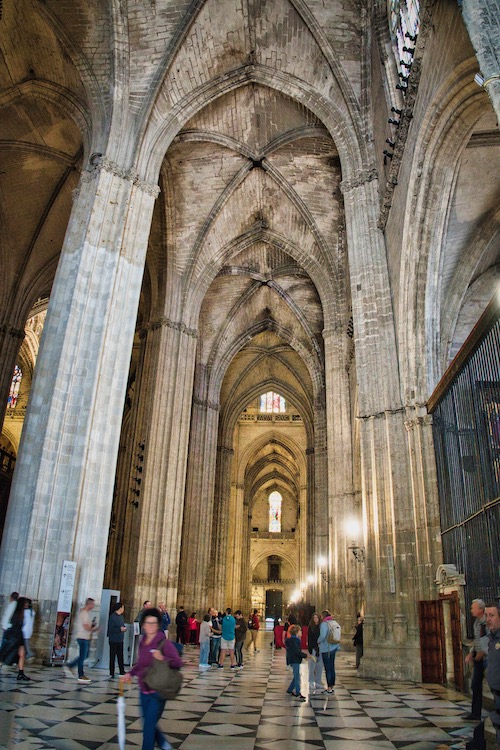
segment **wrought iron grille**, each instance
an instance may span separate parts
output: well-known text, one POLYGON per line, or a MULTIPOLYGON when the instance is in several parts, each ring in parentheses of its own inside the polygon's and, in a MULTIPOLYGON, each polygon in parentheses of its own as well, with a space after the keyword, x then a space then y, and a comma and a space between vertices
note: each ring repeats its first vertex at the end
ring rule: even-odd
POLYGON ((483 598, 486 602, 500 599, 500 315, 495 303, 494 315, 490 306, 457 357, 458 363, 450 367, 451 375, 445 376, 429 403, 429 409, 433 414, 433 430, 437 469, 444 562, 453 564, 466 576, 465 596, 468 610, 473 598, 483 598))

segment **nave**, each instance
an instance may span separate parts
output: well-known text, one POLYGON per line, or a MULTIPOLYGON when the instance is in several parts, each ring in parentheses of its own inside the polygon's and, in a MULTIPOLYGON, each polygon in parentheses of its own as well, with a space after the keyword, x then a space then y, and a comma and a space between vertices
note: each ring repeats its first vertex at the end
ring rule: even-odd
MULTIPOLYGON (((327 750, 365 750, 401 748, 424 750, 447 748, 463 748, 474 727, 461 719, 470 702, 462 693, 437 685, 369 680, 356 677, 353 654, 341 651, 337 658, 337 682, 334 696, 308 692, 307 669, 302 667, 302 691, 308 700, 302 704, 285 694, 291 675, 286 669, 284 651, 270 648, 270 633, 262 635, 261 651, 256 654, 245 652, 244 670, 230 670, 228 661, 225 670, 198 671, 198 649, 187 647, 185 651, 185 684, 178 699, 167 703, 161 725, 173 747, 185 750, 304 750, 315 748, 327 750)), ((85 671, 92 679, 92 685, 83 686, 65 678, 61 669, 27 665, 32 682, 20 685, 16 680, 16 672, 2 666, 0 681, 0 749, 8 750, 117 750, 116 708, 117 682, 108 679, 107 670, 95 668, 85 671)), ((142 740, 137 687, 126 688, 127 748, 139 748, 142 740)))

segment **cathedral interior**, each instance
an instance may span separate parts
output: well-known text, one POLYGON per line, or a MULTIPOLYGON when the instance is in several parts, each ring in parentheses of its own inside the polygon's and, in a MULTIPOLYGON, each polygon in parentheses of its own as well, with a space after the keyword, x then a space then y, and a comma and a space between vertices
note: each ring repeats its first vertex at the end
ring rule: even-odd
POLYGON ((146 600, 203 612, 209 607, 258 608, 263 617, 284 613, 291 603, 330 609, 349 634, 359 611, 365 616, 365 653, 360 670, 367 677, 401 680, 425 677, 421 654, 426 602, 439 602, 444 620, 456 611, 465 637, 469 602, 476 595, 498 597, 500 533, 500 409, 498 337, 485 345, 480 424, 475 430, 454 412, 459 467, 439 457, 435 407, 499 319, 500 235, 500 13, 497 3, 480 0, 3 0, 0 4, 0 383, 2 408, 0 513, 3 529, 0 556, 1 595, 17 590, 32 598, 40 615, 34 647, 42 658, 51 645, 64 561, 75 562, 74 604, 107 589, 120 591, 130 622, 146 600), (446 490, 455 500, 457 471, 465 499, 460 511, 446 505, 446 490), (483 566, 463 539, 446 529, 461 529, 489 562, 483 566), (486 526, 465 527, 482 513, 486 526), (484 450, 468 443, 484 437, 484 450))

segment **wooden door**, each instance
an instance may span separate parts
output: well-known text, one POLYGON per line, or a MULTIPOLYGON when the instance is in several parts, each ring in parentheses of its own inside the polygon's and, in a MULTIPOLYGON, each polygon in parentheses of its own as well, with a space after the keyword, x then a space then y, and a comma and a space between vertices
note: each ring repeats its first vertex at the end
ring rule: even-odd
POLYGON ((283 598, 283 591, 279 590, 266 590, 266 617, 270 617, 274 619, 277 616, 282 616, 283 598))
POLYGON ((446 676, 447 672, 446 663, 445 634, 442 600, 433 601, 419 601, 419 618, 422 676, 422 682, 442 684, 446 683, 446 676))

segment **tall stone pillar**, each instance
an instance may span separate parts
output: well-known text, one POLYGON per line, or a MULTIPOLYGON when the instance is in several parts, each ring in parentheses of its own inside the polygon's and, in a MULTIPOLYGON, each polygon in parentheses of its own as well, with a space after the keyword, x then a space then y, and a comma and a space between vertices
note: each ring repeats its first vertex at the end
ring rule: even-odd
POLYGON ((223 599, 226 594, 227 570, 227 558, 230 520, 229 515, 229 509, 231 493, 233 458, 234 449, 224 446, 219 446, 217 454, 216 480, 215 487, 215 499, 214 506, 216 510, 212 535, 213 584, 211 592, 215 606, 219 608, 223 606, 223 599))
POLYGON ((181 562, 179 588, 179 600, 184 602, 200 613, 204 613, 210 605, 208 598, 208 584, 212 547, 213 507, 219 405, 203 398, 204 390, 199 382, 195 388, 195 396, 193 400, 191 423, 190 445, 187 474, 182 541, 184 553, 181 562))
POLYGON ((63 559, 77 561, 76 601, 90 595, 99 600, 102 588, 115 468, 126 384, 150 224, 156 191, 103 159, 92 172, 84 172, 74 205, 52 291, 33 381, 12 488, 0 557, 0 577, 4 590, 19 590, 36 600, 43 630, 53 626, 63 559))
POLYGON ((247 525, 248 519, 248 514, 247 509, 244 504, 244 485, 235 485, 232 487, 230 516, 232 520, 232 533, 230 547, 232 551, 232 560, 230 560, 231 569, 230 584, 228 592, 227 605, 232 607, 235 610, 242 607, 244 594, 246 590, 245 582, 243 578, 243 572, 244 568, 248 577, 248 565, 244 567, 244 557, 243 553, 246 548, 246 542, 249 537, 247 525))
POLYGON ((491 0, 462 0, 462 9, 464 21, 477 57, 481 73, 484 78, 484 86, 490 98, 498 119, 500 121, 500 4, 491 0))
POLYGON ((351 540, 346 531, 346 522, 355 517, 360 523, 361 534, 361 508, 357 507, 353 484, 353 459, 350 387, 347 369, 347 363, 350 344, 346 322, 334 328, 323 330, 325 345, 325 377, 326 381, 328 445, 329 553, 330 567, 327 574, 336 582, 330 593, 330 606, 344 629, 350 627, 355 620, 356 608, 359 604, 360 577, 348 551, 348 546, 351 540))
POLYGON ((177 601, 189 433, 197 333, 181 322, 163 317, 147 326, 145 358, 148 362, 148 376, 143 381, 143 390, 139 396, 143 403, 136 433, 144 436, 145 447, 141 489, 138 549, 136 568, 128 573, 135 578, 134 605, 139 608, 144 600, 165 601, 170 612, 175 610, 177 601))
POLYGON ((240 607, 243 613, 250 612, 252 601, 252 587, 250 563, 251 545, 251 504, 250 499, 243 486, 238 488, 238 492, 243 493, 242 538, 241 581, 241 602, 240 607))
POLYGON ((429 598, 433 588, 433 576, 439 545, 425 531, 423 526, 430 498, 416 488, 425 486, 425 464, 415 456, 410 458, 418 443, 409 446, 406 412, 401 403, 399 375, 391 297, 383 236, 376 227, 377 185, 374 173, 365 173, 355 180, 343 183, 346 213, 356 354, 356 371, 358 386, 358 414, 361 452, 360 461, 363 508, 367 533, 366 546, 366 608, 367 620, 365 652, 361 665, 362 675, 398 679, 420 679, 421 671, 418 632, 418 600, 429 598))

